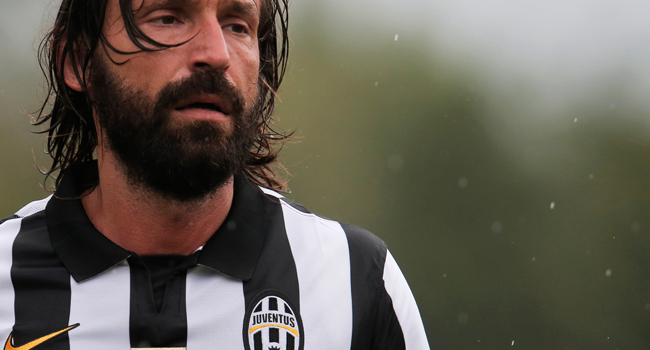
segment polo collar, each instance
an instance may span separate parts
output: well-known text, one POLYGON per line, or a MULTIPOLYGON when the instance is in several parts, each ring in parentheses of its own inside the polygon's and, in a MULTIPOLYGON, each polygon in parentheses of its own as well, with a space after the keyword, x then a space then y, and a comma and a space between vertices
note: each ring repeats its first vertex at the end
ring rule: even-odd
MULTIPOLYGON (((45 210, 50 238, 54 249, 76 282, 85 281, 98 275, 123 261, 135 253, 126 250, 111 241, 96 229, 86 214, 80 199, 83 194, 98 184, 98 170, 96 161, 71 166, 64 174, 55 194, 48 203, 45 210)), ((275 203, 266 197, 260 189, 243 176, 235 176, 233 202, 230 210, 224 222, 198 253, 197 264, 205 266, 245 282, 251 278, 259 260, 263 248, 267 230, 268 211, 275 203)))

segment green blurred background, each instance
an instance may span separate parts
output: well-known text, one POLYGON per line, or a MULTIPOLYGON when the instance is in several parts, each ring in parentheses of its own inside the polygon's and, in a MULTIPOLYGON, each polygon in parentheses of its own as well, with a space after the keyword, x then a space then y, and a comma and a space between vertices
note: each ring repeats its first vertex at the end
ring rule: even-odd
MULTIPOLYGON (((285 146, 281 160, 291 173, 289 197, 324 216, 365 227, 385 240, 406 276, 417 299, 432 349, 650 349, 650 176, 650 105, 647 98, 650 88, 650 5, 640 1, 570 0, 559 1, 397 0, 294 0, 291 13, 291 60, 276 115, 282 128, 295 130, 297 138, 285 146)), ((0 6, 0 216, 8 216, 29 201, 46 196, 35 162, 47 167, 42 137, 31 135, 27 111, 35 111, 43 97, 43 82, 34 51, 56 0, 2 0, 0 6)))

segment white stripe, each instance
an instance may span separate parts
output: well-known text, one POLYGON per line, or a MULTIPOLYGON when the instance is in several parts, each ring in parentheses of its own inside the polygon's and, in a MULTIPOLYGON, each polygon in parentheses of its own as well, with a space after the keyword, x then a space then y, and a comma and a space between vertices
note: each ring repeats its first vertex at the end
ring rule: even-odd
POLYGON ((13 325, 15 321, 14 306, 15 295, 10 275, 12 263, 12 253, 13 243, 20 230, 22 219, 14 219, 5 222, 0 227, 0 341, 4 342, 8 337, 12 330, 13 325))
POLYGON ((188 270, 186 284, 186 306, 188 330, 187 350, 227 349, 244 349, 242 330, 244 322, 245 302, 242 282, 222 274, 207 267, 199 266, 188 270))
POLYGON ((71 277, 71 304, 69 324, 79 323, 81 325, 69 332, 70 350, 100 349, 105 350, 118 349, 122 350, 131 348, 129 333, 130 295, 130 269, 127 262, 123 261, 118 265, 91 279, 78 283, 71 277))
POLYGON ((28 204, 14 214, 20 217, 24 217, 29 216, 38 212, 44 210, 49 200, 51 199, 52 195, 48 196, 48 197, 41 200, 35 201, 28 204))
POLYGON ((285 225, 297 270, 300 292, 300 313, 302 317, 304 328, 305 349, 313 350, 320 349, 339 349, 350 348, 352 331, 352 310, 349 250, 346 236, 339 223, 320 218, 312 214, 301 213, 283 201, 282 206, 285 219, 285 225))
POLYGON ((394 309, 404 336, 407 350, 428 350, 429 346, 418 308, 407 282, 392 255, 388 251, 387 254, 383 277, 386 290, 392 300, 394 309))
POLYGON ((273 196, 277 198, 284 198, 284 196, 275 191, 272 190, 264 187, 259 186, 260 189, 266 194, 273 196))

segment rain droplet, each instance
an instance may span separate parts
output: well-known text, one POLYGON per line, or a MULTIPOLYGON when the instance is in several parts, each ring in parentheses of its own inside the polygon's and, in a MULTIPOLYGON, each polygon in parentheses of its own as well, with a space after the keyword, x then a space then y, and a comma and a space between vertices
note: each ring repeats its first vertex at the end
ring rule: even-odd
POLYGON ((494 233, 500 233, 503 229, 503 225, 500 221, 496 221, 492 223, 491 228, 494 233))
POLYGON ((443 274, 442 277, 445 278, 447 277, 447 274, 443 274))
POLYGON ((535 262, 536 260, 535 256, 534 258, 533 256, 532 261, 535 262))
POLYGON ((465 177, 461 178, 460 178, 458 182, 458 186, 462 189, 466 188, 468 184, 468 182, 467 178, 463 178, 465 177))
POLYGON ((589 177, 589 179, 593 179, 594 178, 594 174, 590 174, 589 177))
POLYGON ((612 110, 616 108, 615 104, 610 104, 610 109, 612 109, 612 110))
POLYGON ((574 123, 577 123, 578 119, 579 118, 575 118, 574 121, 574 123))
POLYGON ((511 342, 511 346, 514 346, 515 341, 514 340, 511 342))
POLYGON ((458 314, 458 322, 462 324, 463 324, 467 323, 468 319, 468 315, 469 314, 462 312, 458 314))
POLYGON ((554 209, 555 205, 555 202, 551 202, 550 205, 550 209, 554 209))
POLYGON ((397 33, 394 38, 394 41, 397 41, 399 36, 397 33))
POLYGON ((631 231, 634 233, 638 233, 640 230, 640 224, 637 222, 633 222, 631 225, 631 231))
POLYGON ((612 273, 611 269, 607 269, 605 273, 606 277, 611 277, 612 273))
POLYGON ((650 310, 650 303, 646 303, 648 304, 645 304, 645 308, 646 310, 650 310))
POLYGON ((375 84, 373 85, 378 86, 379 82, 375 82, 375 84))

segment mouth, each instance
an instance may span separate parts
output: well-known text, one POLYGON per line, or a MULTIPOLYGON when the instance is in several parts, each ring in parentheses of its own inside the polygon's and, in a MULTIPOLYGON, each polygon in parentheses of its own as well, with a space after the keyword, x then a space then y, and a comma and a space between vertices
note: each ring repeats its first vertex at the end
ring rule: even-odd
POLYGON ((191 109, 197 109, 223 113, 223 112, 220 106, 216 104, 212 103, 199 102, 195 102, 178 108, 175 108, 176 110, 181 111, 191 109))
POLYGON ((193 114, 199 113, 206 116, 212 115, 216 116, 227 117, 232 112, 230 104, 228 102, 216 95, 201 95, 197 96, 191 97, 181 101, 174 109, 181 112, 193 114))

